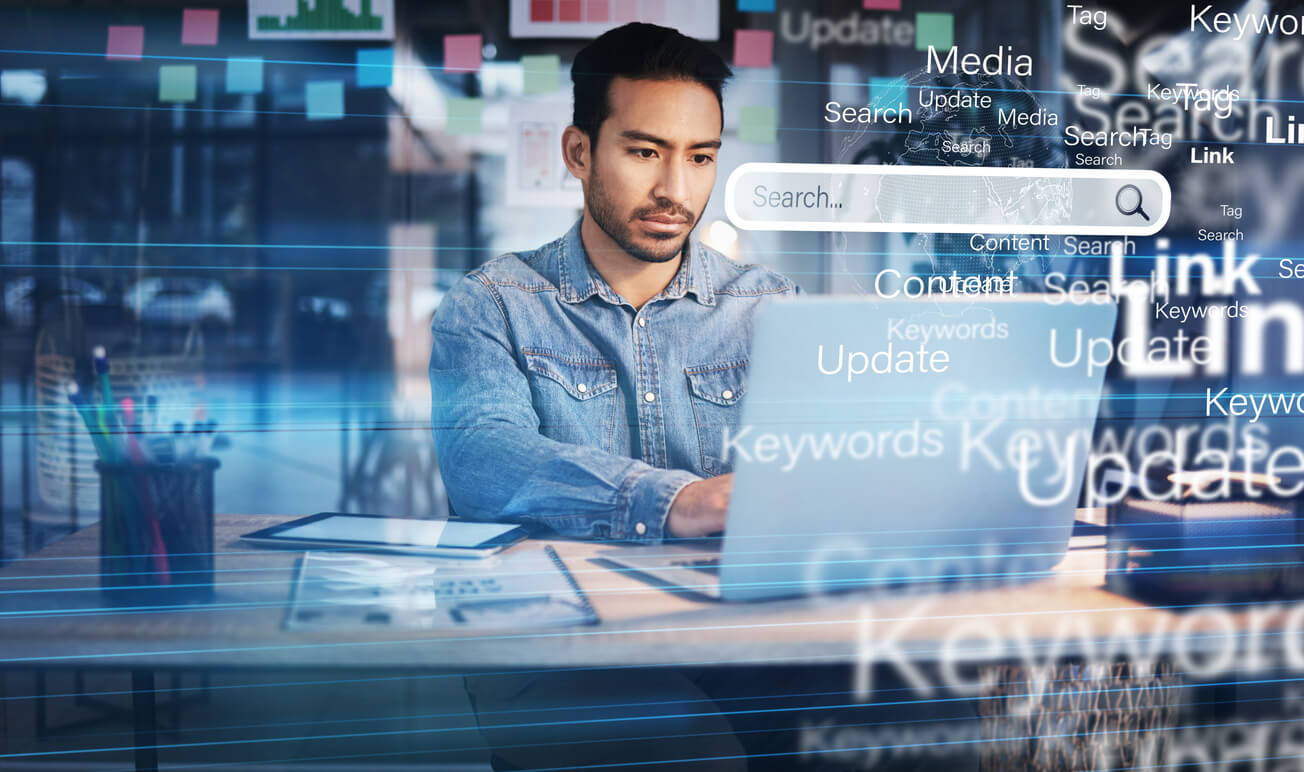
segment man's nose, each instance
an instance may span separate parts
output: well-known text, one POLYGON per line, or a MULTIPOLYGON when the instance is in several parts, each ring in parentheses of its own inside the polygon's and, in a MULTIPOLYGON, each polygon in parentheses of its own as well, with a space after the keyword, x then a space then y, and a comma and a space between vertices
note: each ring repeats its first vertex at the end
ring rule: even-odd
POLYGON ((663 165, 652 194, 659 201, 667 200, 678 206, 686 206, 689 195, 685 170, 682 164, 677 162, 670 162, 663 165))

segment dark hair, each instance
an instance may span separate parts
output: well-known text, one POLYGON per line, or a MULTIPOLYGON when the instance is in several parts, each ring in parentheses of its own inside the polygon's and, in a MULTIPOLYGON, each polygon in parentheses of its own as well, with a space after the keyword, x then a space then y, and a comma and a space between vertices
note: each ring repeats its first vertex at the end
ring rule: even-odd
POLYGON ((609 92, 610 83, 616 76, 637 80, 690 80, 704 85, 715 94, 723 116, 722 90, 724 83, 733 73, 726 63, 704 44, 673 29, 645 23, 634 22, 608 31, 588 44, 577 54, 572 67, 574 109, 572 122, 595 142, 601 124, 610 115, 609 92))

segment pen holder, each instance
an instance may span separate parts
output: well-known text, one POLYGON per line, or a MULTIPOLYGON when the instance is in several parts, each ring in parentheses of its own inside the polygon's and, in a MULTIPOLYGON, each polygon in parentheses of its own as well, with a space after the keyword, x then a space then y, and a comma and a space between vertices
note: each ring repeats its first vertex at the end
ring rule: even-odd
POLYGON ((207 457, 170 463, 95 463, 100 475, 101 515, 101 544, 100 557, 101 589, 107 604, 117 606, 152 606, 209 601, 213 595, 214 541, 214 471, 220 466, 216 458, 207 457))

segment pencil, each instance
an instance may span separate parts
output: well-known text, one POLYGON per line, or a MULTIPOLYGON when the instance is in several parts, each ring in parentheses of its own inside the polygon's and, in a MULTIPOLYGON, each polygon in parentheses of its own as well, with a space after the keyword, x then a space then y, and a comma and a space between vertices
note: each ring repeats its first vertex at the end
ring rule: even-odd
POLYGON ((126 425, 129 429, 126 440, 129 461, 137 467, 136 471, 139 475, 135 481, 141 507, 149 531, 151 559, 158 579, 162 584, 171 584, 166 545, 163 541, 157 513, 154 506, 148 475, 148 459, 131 428, 137 426, 133 400, 125 397, 122 401, 122 414, 126 425))

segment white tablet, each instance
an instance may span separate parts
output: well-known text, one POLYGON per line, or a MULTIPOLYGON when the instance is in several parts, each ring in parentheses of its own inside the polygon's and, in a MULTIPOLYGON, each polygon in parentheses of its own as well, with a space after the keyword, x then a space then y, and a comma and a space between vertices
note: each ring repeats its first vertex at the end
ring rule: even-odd
POLYGON ((338 548, 451 557, 476 558, 488 556, 526 537, 526 532, 520 525, 453 520, 429 520, 372 515, 324 512, 242 535, 242 540, 261 545, 295 548, 338 548))

